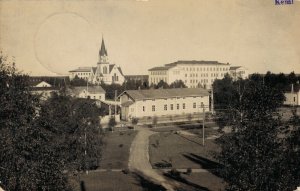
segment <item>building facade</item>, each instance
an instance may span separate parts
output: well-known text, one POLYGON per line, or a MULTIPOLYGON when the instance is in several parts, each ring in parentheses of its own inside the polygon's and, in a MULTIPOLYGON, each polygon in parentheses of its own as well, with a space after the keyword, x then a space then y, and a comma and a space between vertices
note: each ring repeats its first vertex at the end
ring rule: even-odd
POLYGON ((30 92, 34 95, 39 95, 41 100, 46 100, 51 97, 54 92, 58 93, 59 91, 59 87, 55 87, 48 83, 49 82, 43 81, 36 81, 36 83, 34 86, 33 83, 30 87, 30 92))
POLYGON ((71 81, 76 76, 82 79, 84 79, 94 84, 99 84, 103 82, 107 84, 113 84, 111 83, 118 84, 123 84, 125 78, 121 69, 121 67, 114 64, 110 64, 108 59, 108 55, 107 52, 103 38, 102 37, 101 49, 100 47, 99 55, 99 59, 96 67, 80 67, 74 70, 69 71, 69 76, 71 81))
POLYGON ((75 87, 71 88, 69 92, 70 92, 71 96, 79 98, 88 98, 96 100, 105 101, 105 93, 106 93, 104 89, 100 86, 77 86, 79 87, 75 87))
POLYGON ((243 79, 248 78, 249 75, 248 70, 248 69, 242 66, 233 66, 229 68, 229 74, 235 81, 239 79, 239 78, 243 79))
POLYGON ((149 84, 156 84, 162 80, 167 83, 170 84, 176 81, 182 80, 188 88, 193 88, 202 87, 208 89, 210 89, 215 79, 222 79, 229 71, 230 65, 228 64, 220 63, 216 61, 195 61, 179 61, 172 63, 166 65, 161 67, 155 67, 148 70, 149 76, 149 84))
POLYGON ((191 114, 203 112, 203 107, 205 112, 210 110, 209 100, 210 100, 208 91, 202 88, 176 88, 172 89, 161 89, 139 90, 129 90, 125 91, 119 95, 121 106, 121 120, 129 120, 133 118, 153 117, 155 116, 159 117, 164 116, 191 114))

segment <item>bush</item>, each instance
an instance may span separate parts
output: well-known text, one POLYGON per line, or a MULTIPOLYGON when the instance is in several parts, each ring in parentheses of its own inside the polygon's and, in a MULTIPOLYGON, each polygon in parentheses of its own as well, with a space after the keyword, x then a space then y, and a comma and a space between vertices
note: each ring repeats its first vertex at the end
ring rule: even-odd
POLYGON ((124 169, 121 171, 125 174, 129 174, 130 172, 131 171, 127 168, 125 169, 124 169))
POLYGON ((178 172, 176 168, 172 168, 170 172, 170 174, 172 177, 176 177, 175 178, 180 176, 180 172, 179 171, 178 172))
POLYGON ((187 168, 186 174, 189 175, 192 173, 192 169, 191 168, 187 168))

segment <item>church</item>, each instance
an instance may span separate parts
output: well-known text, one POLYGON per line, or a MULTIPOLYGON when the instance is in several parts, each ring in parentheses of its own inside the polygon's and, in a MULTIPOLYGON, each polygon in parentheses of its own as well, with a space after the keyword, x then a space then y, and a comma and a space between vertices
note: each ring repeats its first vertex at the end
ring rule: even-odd
POLYGON ((105 45, 104 40, 102 37, 101 49, 100 47, 99 55, 99 59, 97 65, 97 67, 80 67, 74 70, 69 71, 69 74, 70 80, 74 79, 76 76, 89 82, 95 84, 101 84, 102 81, 106 84, 123 84, 125 78, 121 69, 121 67, 114 64, 110 64, 108 58, 108 54, 105 45))

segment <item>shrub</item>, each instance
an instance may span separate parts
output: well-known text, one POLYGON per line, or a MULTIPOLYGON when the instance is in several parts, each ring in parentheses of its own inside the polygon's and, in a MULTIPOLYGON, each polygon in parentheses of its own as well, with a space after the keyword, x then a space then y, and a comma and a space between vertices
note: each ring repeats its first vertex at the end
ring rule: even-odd
POLYGON ((175 168, 172 168, 170 172, 170 175, 173 177, 179 177, 180 176, 180 172, 175 168))
POLYGON ((124 169, 121 171, 125 174, 129 174, 130 172, 131 171, 127 168, 125 169, 124 169))
POLYGON ((191 168, 187 168, 186 174, 189 175, 192 173, 192 169, 191 168))

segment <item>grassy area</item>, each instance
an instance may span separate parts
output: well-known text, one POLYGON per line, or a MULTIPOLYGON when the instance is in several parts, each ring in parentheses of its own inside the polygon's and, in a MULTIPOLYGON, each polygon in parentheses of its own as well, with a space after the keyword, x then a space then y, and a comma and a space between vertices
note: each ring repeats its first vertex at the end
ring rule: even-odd
POLYGON ((170 132, 163 132, 151 136, 149 141, 150 147, 149 146, 150 157, 150 161, 153 167, 158 163, 171 163, 173 168, 214 168, 214 163, 213 152, 219 151, 219 148, 212 139, 205 140, 205 146, 202 146, 202 138, 196 136, 180 135, 170 132))
POLYGON ((128 167, 128 163, 130 148, 132 142, 137 132, 132 130, 128 130, 130 131, 114 132, 108 132, 104 138, 104 141, 105 145, 104 145, 102 158, 100 164, 100 168, 103 169, 124 169, 128 167))
POLYGON ((79 191, 83 190, 80 188, 84 187, 86 191, 110 191, 114 190, 119 191, 141 191, 143 190, 141 186, 140 187, 139 179, 137 179, 137 177, 130 175, 125 174, 121 172, 90 172, 88 175, 84 174, 82 174, 77 177, 73 177, 70 181, 71 182, 73 186, 75 191, 79 191))
MULTIPOLYGON (((173 179, 180 183, 179 190, 197 191, 201 190, 206 191, 218 191, 225 190, 226 183, 220 178, 213 174, 208 172, 203 172, 201 173, 192 173, 189 175, 182 173, 181 174, 179 178, 171 178, 173 179)), ((170 178, 172 177, 168 176, 166 176, 170 178)))

